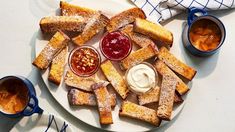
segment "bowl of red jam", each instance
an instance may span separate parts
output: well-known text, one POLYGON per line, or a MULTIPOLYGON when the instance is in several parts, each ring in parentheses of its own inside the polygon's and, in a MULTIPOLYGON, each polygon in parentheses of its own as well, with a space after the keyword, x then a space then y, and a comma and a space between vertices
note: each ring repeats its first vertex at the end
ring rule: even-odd
POLYGON ((90 76, 96 73, 99 67, 101 62, 101 58, 99 53, 96 49, 91 46, 80 46, 71 51, 69 55, 69 61, 68 61, 70 69, 72 70, 72 72, 79 76, 83 76, 85 77, 90 76))
POLYGON ((109 32, 104 35, 100 42, 100 47, 101 51, 105 58, 106 58, 113 61, 120 61, 127 57, 130 53, 132 49, 132 45, 131 41, 128 36, 125 35, 119 31, 115 31, 113 32, 109 32))

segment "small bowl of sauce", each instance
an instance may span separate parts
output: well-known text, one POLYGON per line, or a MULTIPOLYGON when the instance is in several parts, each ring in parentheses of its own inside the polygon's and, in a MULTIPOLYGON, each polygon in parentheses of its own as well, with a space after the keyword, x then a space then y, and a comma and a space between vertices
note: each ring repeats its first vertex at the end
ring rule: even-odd
POLYGON ((38 100, 36 96, 35 90, 32 83, 26 78, 25 78, 21 76, 7 76, 0 79, 0 113, 7 116, 8 117, 30 116, 31 115, 34 113, 42 113, 43 111, 38 105, 38 100))
POLYGON ((210 51, 216 49, 219 45, 221 40, 221 36, 222 36, 220 28, 218 27, 216 23, 208 19, 203 19, 196 21, 191 27, 190 32, 189 30, 189 35, 190 41, 193 45, 196 48, 202 51, 210 51))
POLYGON ((99 67, 101 62, 101 58, 100 55, 96 49, 91 46, 81 46, 72 50, 69 56, 69 66, 72 71, 77 75, 79 76, 83 76, 85 77, 90 76, 96 73, 99 67))
POLYGON ((128 88, 134 93, 138 94, 139 95, 143 94, 147 92, 153 88, 155 88, 158 82, 158 76, 157 72, 156 72, 154 67, 150 64, 146 62, 142 62, 142 63, 136 65, 128 69, 125 75, 125 79, 127 84, 128 84, 128 88))
POLYGON ((193 55, 200 56, 208 56, 213 54, 218 51, 218 50, 222 45, 225 39, 226 33, 225 28, 223 24, 219 19, 214 16, 210 15, 208 15, 206 11, 200 9, 194 8, 190 8, 189 11, 188 19, 188 23, 184 29, 182 36, 184 45, 193 55), (200 13, 203 15, 199 16, 196 16, 196 13, 200 13))
POLYGON ((131 41, 128 36, 127 36, 123 34, 119 31, 113 31, 115 32, 106 33, 103 37, 100 42, 100 47, 101 51, 104 56, 105 57, 110 60, 115 61, 120 61, 127 57, 130 53, 132 49, 132 45, 131 41))

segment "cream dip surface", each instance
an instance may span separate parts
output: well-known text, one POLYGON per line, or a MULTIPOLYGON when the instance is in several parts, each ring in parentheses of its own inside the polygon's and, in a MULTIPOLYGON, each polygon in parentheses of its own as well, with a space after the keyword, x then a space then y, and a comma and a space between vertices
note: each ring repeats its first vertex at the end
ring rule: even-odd
POLYGON ((129 85, 130 90, 138 94, 141 94, 146 92, 152 88, 155 87, 156 83, 156 74, 152 67, 151 67, 146 64, 139 64, 135 66, 134 66, 128 70, 126 77, 127 84, 129 85))

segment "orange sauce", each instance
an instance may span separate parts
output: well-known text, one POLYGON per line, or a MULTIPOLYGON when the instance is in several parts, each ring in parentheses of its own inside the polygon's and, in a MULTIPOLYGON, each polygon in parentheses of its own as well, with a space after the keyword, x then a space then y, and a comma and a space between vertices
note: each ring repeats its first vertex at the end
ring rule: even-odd
POLYGON ((99 64, 99 62, 100 60, 98 55, 93 49, 89 48, 82 48, 77 50, 72 54, 71 59, 71 63, 70 61, 72 69, 78 74, 81 75, 89 75, 94 72, 97 68, 99 64))
POLYGON ((23 110, 25 107, 28 101, 28 90, 24 84, 21 81, 14 79, 10 80, 8 80, 2 83, 0 87, 0 109, 5 113, 11 114, 15 114, 23 110))
POLYGON ((221 33, 220 29, 215 22, 212 21, 207 19, 201 19, 194 23, 191 28, 190 31, 189 35, 191 43, 198 49, 204 51, 210 51, 218 47, 219 44, 221 40, 221 33))

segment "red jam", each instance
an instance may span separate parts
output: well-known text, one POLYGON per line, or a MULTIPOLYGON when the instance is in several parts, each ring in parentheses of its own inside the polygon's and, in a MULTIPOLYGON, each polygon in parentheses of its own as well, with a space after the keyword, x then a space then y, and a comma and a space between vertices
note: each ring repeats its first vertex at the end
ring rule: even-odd
POLYGON ((100 58, 99 54, 94 48, 87 46, 83 46, 73 50, 70 55, 70 59, 69 61, 71 70, 76 74, 80 76, 89 76, 93 74, 97 71, 100 64, 100 58))
POLYGON ((131 43, 128 37, 124 35, 120 32, 118 31, 114 31, 116 32, 107 33, 102 39, 100 44, 101 50, 105 57, 111 60, 117 60, 115 61, 121 60, 127 57, 129 54, 132 48, 132 47, 131 43))

